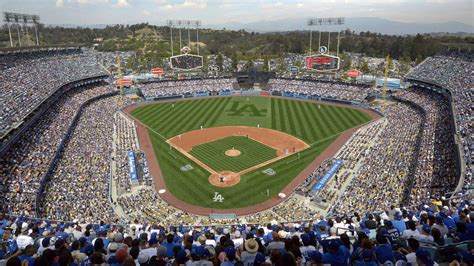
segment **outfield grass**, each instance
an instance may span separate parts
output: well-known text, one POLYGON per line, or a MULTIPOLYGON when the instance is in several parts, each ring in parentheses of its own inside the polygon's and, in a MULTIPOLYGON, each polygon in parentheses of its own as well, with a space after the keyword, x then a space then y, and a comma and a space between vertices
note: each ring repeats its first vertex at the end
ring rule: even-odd
POLYGON ((217 171, 226 171, 239 172, 243 170, 259 164, 277 157, 277 151, 263 144, 251 139, 249 139, 243 136, 231 136, 203 144, 193 147, 189 153, 208 166, 217 171), (233 157, 225 155, 225 151, 233 148, 238 150, 242 153, 238 156, 233 157))
POLYGON ((156 155, 168 189, 172 193, 178 198, 190 204, 213 208, 233 208, 250 206, 267 199, 266 189, 270 189, 270 197, 278 193, 284 187, 336 138, 344 131, 369 121, 370 117, 366 113, 353 109, 334 106, 321 105, 317 103, 293 100, 282 98, 254 97, 233 96, 235 97, 209 98, 186 101, 161 103, 140 107, 131 112, 133 116, 149 127, 149 132, 156 155), (169 151, 169 146, 164 140, 191 130, 199 129, 201 125, 205 127, 230 126, 258 126, 278 130, 292 135, 308 143, 311 147, 301 152, 299 160, 294 155, 243 175, 239 184, 229 188, 218 188, 211 185, 208 181, 209 173, 176 150, 169 151), (222 203, 211 202, 215 192, 220 192, 225 199, 222 203), (276 171, 276 175, 272 176, 264 175, 261 171, 270 167, 276 171), (179 167, 190 163, 194 168, 192 171, 182 172, 179 167))

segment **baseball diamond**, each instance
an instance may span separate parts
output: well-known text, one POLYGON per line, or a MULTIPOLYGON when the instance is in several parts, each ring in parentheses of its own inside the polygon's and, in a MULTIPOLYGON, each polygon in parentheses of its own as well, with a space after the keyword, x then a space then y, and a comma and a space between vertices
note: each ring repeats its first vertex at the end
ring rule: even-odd
MULTIPOLYGON (((186 204, 207 208, 211 208, 215 212, 224 212, 252 206, 270 200, 274 200, 281 191, 339 136, 344 132, 368 122, 377 116, 359 109, 331 104, 324 104, 307 101, 268 97, 250 97, 235 96, 155 103, 151 103, 126 109, 138 122, 140 126, 146 128, 149 140, 155 153, 146 156, 151 159, 155 154, 159 167, 159 173, 153 176, 158 179, 163 178, 164 182, 156 182, 157 189, 168 188, 163 198, 170 196, 186 204), (187 132, 197 132, 229 126, 245 127, 280 132, 306 143, 307 147, 300 147, 295 151, 292 145, 277 151, 248 137, 247 134, 240 134, 237 128, 233 134, 225 133, 222 137, 206 141, 200 140, 182 147, 175 146, 176 142, 188 140, 187 132), (241 174, 231 187, 220 178, 219 171, 227 171, 233 174, 246 169, 252 170, 241 174), (235 157, 226 156, 225 151, 233 148, 239 150, 242 154, 235 157), (218 202, 211 200, 217 191, 225 200, 218 202), (272 159, 276 160, 255 169, 249 168, 272 159), (262 172, 270 167, 275 171, 275 175, 268 175, 262 172), (194 170, 186 171, 179 170, 184 165, 191 165, 194 170), (254 154, 246 155, 250 148, 254 154), (216 182, 210 183, 213 174, 216 182), (283 154, 287 155, 282 158, 275 158, 283 154)), ((267 137, 277 142, 278 138, 267 137)), ((140 142, 145 141, 144 137, 140 137, 140 142)), ((192 208, 186 211, 193 212, 192 208)))
POLYGON ((190 153, 201 161, 205 163, 212 168, 218 171, 229 170, 235 172, 239 172, 247 168, 277 157, 277 151, 254 140, 246 138, 245 136, 231 136, 204 144, 194 146, 190 153), (234 149, 235 146, 241 152, 241 156, 232 157, 226 156, 225 152, 230 149, 234 149))

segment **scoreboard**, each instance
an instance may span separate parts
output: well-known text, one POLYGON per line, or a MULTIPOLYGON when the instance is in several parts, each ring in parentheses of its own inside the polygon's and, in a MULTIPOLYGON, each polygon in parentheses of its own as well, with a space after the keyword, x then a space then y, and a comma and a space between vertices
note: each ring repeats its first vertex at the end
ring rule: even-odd
POLYGON ((321 72, 328 71, 334 71, 339 69, 340 63, 340 58, 335 56, 323 54, 318 54, 320 55, 308 56, 305 59, 305 68, 312 70, 321 71, 321 72))
POLYGON ((189 54, 183 54, 176 56, 170 57, 170 64, 172 69, 183 70, 192 70, 199 69, 203 67, 203 57, 201 56, 189 54))

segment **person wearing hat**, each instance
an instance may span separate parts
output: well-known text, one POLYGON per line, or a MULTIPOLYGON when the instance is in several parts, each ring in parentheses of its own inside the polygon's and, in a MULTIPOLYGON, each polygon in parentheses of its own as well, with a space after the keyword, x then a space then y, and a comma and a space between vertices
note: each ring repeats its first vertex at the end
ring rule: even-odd
POLYGON ((437 228, 440 232, 443 238, 446 238, 446 236, 449 232, 449 231, 448 227, 444 224, 444 218, 439 215, 435 217, 435 224, 432 225, 433 228, 437 228))
POLYGON ((430 228, 429 224, 424 224, 422 227, 422 231, 420 235, 417 239, 421 241, 429 241, 433 242, 434 240, 434 239, 430 234, 431 230, 431 226, 430 228))
POLYGON ((110 264, 115 263, 116 261, 116 257, 115 257, 117 250, 119 250, 117 243, 111 243, 108 248, 108 254, 106 256, 105 261, 110 264))
POLYGON ((300 251, 302 255, 303 261, 310 261, 309 254, 311 252, 316 251, 316 250, 315 246, 311 245, 311 238, 309 234, 307 233, 305 233, 300 236, 303 246, 300 246, 300 251))
POLYGON ((198 241, 201 246, 205 246, 206 245, 206 241, 207 239, 205 235, 206 234, 202 234, 198 237, 198 241))
POLYGON ((198 259, 200 260, 194 261, 194 265, 197 266, 213 266, 213 263, 209 260, 212 256, 208 249, 204 246, 198 246, 200 247, 196 247, 196 252, 195 250, 196 255, 200 258, 198 259))
POLYGON ((332 239, 328 241, 327 246, 327 252, 323 254, 323 263, 325 264, 338 265, 348 265, 350 256, 350 252, 349 251, 342 243, 340 239, 332 239))
POLYGON ((225 259, 221 264, 221 266, 232 266, 235 264, 236 260, 236 251, 234 247, 230 246, 225 249, 225 259))
POLYGON ((406 229, 406 224, 401 213, 397 211, 394 215, 394 219, 392 220, 393 228, 394 226, 398 230, 400 234, 404 234, 403 233, 406 229))
POLYGON ((256 255, 257 257, 259 246, 256 240, 252 238, 245 240, 244 245, 244 250, 241 254, 241 260, 244 264, 246 266, 251 266, 255 260, 256 255))

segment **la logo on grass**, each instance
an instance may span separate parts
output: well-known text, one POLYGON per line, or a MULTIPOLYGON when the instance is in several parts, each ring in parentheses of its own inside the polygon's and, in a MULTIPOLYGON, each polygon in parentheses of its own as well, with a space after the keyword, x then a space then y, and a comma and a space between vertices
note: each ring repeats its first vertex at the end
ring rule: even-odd
POLYGON ((222 202, 224 201, 224 197, 218 192, 215 192, 213 199, 213 202, 222 202))
POLYGON ((233 101, 230 109, 226 110, 228 116, 243 116, 248 113, 248 116, 258 117, 262 117, 266 116, 267 112, 266 108, 259 109, 253 104, 243 101, 233 101))

